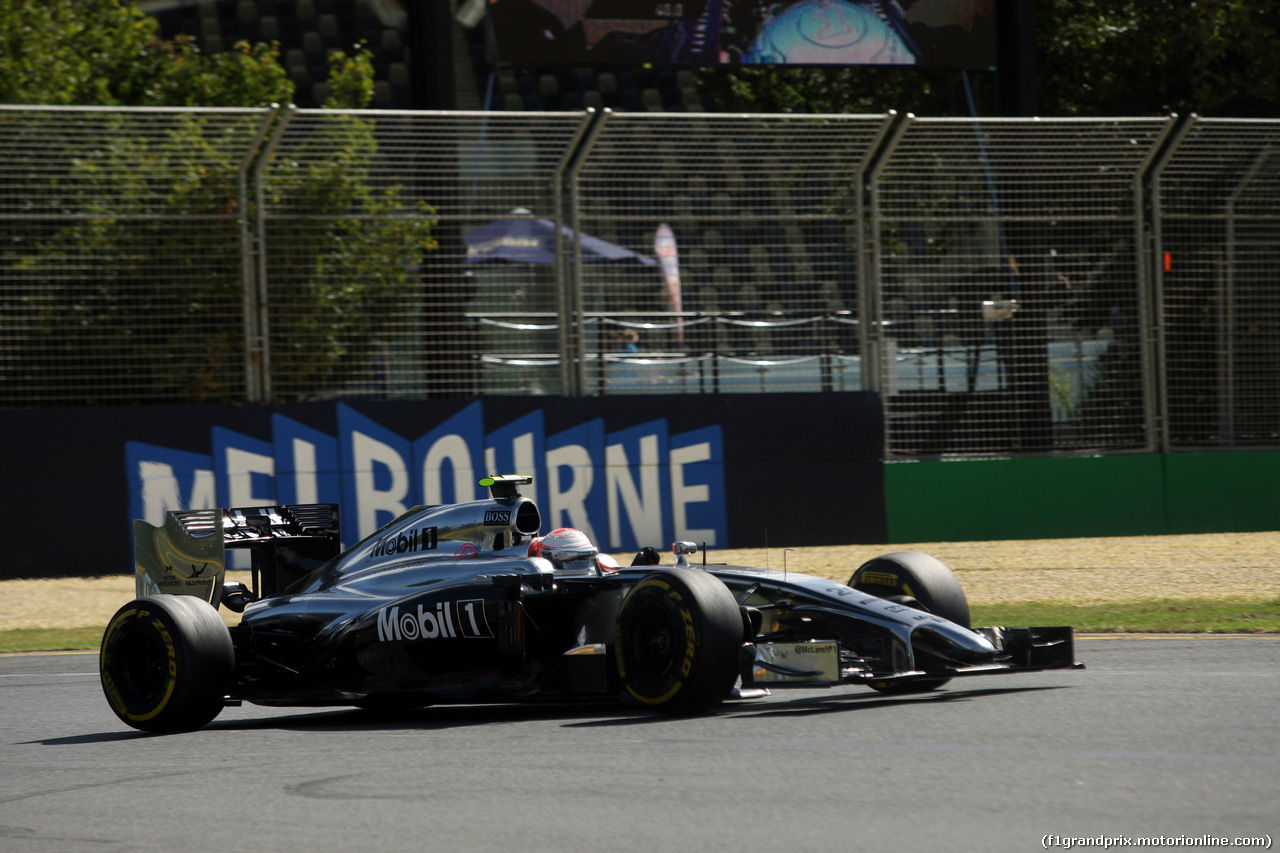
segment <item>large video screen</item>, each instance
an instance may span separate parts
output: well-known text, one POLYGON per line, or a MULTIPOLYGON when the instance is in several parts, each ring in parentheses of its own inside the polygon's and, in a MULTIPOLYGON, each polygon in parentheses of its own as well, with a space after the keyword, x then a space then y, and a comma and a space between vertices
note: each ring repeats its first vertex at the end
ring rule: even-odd
POLYGON ((615 65, 704 66, 725 64, 764 65, 912 65, 945 68, 987 68, 995 66, 996 46, 995 0, 712 0, 490 0, 487 11, 497 60, 518 65, 615 65))

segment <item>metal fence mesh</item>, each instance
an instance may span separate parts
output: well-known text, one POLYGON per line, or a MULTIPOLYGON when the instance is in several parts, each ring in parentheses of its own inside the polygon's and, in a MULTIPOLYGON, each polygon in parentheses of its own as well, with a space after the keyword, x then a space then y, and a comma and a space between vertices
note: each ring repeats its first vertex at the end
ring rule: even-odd
POLYGON ((449 113, 379 111, 8 108, 0 115, 0 406, 534 394, 563 395, 878 390, 884 395, 890 456, 1280 446, 1280 307, 1273 270, 1280 237, 1280 121, 1217 119, 959 120, 895 116, 788 116, 652 113, 449 113))
POLYGON ((245 204, 240 177, 269 114, 261 110, 95 110, 0 106, 0 317, 0 378, 5 406, 225 399, 247 395, 245 359, 245 249, 241 224, 245 204))
POLYGON ((832 371, 840 371, 841 387, 861 387, 857 360, 834 358, 857 355, 860 246, 860 174, 887 122, 885 116, 735 116, 634 113, 609 117, 581 171, 576 209, 585 230, 648 255, 658 255, 655 237, 663 224, 670 229, 679 273, 671 278, 638 264, 601 264, 582 271, 586 317, 597 321, 584 348, 594 369, 585 388, 593 393, 631 393, 638 388, 727 392, 822 390, 833 386, 832 371))
MULTIPOLYGON (((468 266, 464 236, 472 229, 519 208, 554 216, 555 174, 584 123, 581 114, 378 112, 340 113, 302 109, 291 115, 263 172, 267 302, 271 309, 271 392, 284 399, 366 395, 398 397, 527 393, 534 383, 507 376, 499 362, 535 349, 545 357, 556 356, 556 335, 506 334, 509 325, 530 323, 542 311, 556 317, 555 272, 500 262, 468 266)), ((560 387, 552 382, 540 390, 557 394, 560 387)))
POLYGON ((872 268, 873 284, 882 300, 886 347, 882 368, 893 453, 1007 452, 1096 447, 1139 448, 1147 444, 1147 410, 1141 374, 1142 334, 1141 203, 1137 190, 1142 168, 1169 125, 1166 120, 1041 121, 916 119, 908 121, 874 179, 877 264, 872 268))
POLYGON ((565 365, 560 357, 567 333, 561 288, 567 244, 563 236, 567 216, 563 201, 563 181, 568 159, 586 131, 589 119, 582 114, 509 113, 475 113, 462 148, 461 173, 464 184, 456 204, 443 209, 442 225, 451 229, 445 251, 434 262, 438 271, 432 283, 462 274, 465 323, 470 335, 466 358, 471 365, 467 385, 472 394, 569 394, 564 382, 565 365), (545 256, 537 264, 505 259, 506 251, 491 255, 478 251, 493 240, 512 242, 516 251, 529 236, 518 227, 525 225, 545 236, 561 229, 560 253, 550 263, 545 256))
POLYGON ((1276 260, 1280 252, 1280 122, 1196 118, 1158 175, 1156 216, 1161 243, 1156 265, 1162 299, 1162 360, 1166 391, 1169 445, 1183 448, 1273 446, 1280 442, 1280 291, 1276 260))

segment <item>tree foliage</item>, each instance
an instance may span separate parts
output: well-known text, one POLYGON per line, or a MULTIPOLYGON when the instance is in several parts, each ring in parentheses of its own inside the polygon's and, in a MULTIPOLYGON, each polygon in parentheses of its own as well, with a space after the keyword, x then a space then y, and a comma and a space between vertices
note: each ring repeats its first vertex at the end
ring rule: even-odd
POLYGON ((291 100, 292 86, 274 45, 239 42, 229 52, 204 56, 189 37, 167 40, 160 38, 157 20, 141 12, 135 4, 112 0, 43 0, 39 3, 7 3, 0 5, 0 102, 14 104, 133 106, 262 106, 291 100))
MULTIPOLYGON (((21 110, 0 114, 0 131, 9 136, 0 178, 34 215, 0 250, 0 337, 7 341, 2 404, 28 403, 60 389, 80 403, 117 402, 126 387, 137 401, 241 401, 246 394, 253 297, 245 240, 262 214, 238 186, 251 167, 267 112, 208 113, 199 107, 263 107, 289 101, 293 89, 274 45, 240 43, 227 53, 205 56, 187 39, 161 40, 156 21, 121 0, 48 0, 39 4, 0 4, 0 102, 23 105, 193 107, 159 115, 104 110, 79 113, 21 110)), ((372 55, 362 47, 330 57, 333 114, 295 154, 307 166, 268 167, 268 207, 306 211, 307 218, 271 220, 266 249, 285 259, 267 278, 278 297, 270 327, 274 369, 291 377, 294 397, 330 392, 335 378, 365 370, 397 318, 388 305, 418 298, 415 270, 423 252, 433 250, 431 209, 403 202, 400 187, 373 187, 368 170, 378 151, 374 123, 352 111, 369 106, 373 89, 372 55)))
POLYGON ((272 372, 288 398, 304 397, 330 389, 342 376, 350 377, 352 364, 367 364, 378 352, 380 337, 398 320, 406 293, 416 292, 416 269, 423 252, 437 249, 431 233, 434 211, 423 203, 405 203, 400 185, 373 190, 368 170, 377 150, 373 122, 337 109, 366 106, 372 95, 372 62, 363 49, 352 56, 336 52, 330 79, 332 94, 325 105, 335 111, 318 122, 307 138, 268 174, 268 205, 277 213, 267 231, 267 245, 272 250, 268 275, 272 323, 272 372), (304 218, 290 219, 290 213, 304 213, 304 218))
MULTIPOLYGON (((921 115, 961 115, 969 113, 965 78, 958 72, 904 68, 876 68, 866 67, 820 68, 765 66, 710 69, 701 72, 701 87, 727 111, 809 114, 878 114, 893 110, 921 115)), ((982 70, 968 73, 969 91, 977 98, 990 100, 995 77, 990 71, 982 70)))
POLYGON ((1275 116, 1280 105, 1280 52, 1274 48, 1280 22, 1280 1, 1212 0, 1190 3, 1173 0, 1130 0, 1120 3, 1097 0, 1040 0, 1035 7, 1041 112, 1045 115, 1154 115, 1172 111, 1236 117, 1275 116))
POLYGON ((12 344, 22 342, 3 388, 17 399, 39 399, 42 389, 73 389, 78 401, 87 404, 117 400, 121 384, 140 390, 138 400, 205 400, 244 397, 245 370, 238 354, 243 352, 244 277, 238 259, 236 152, 243 154, 262 115, 208 117, 193 113, 144 120, 123 112, 98 112, 81 116, 35 112, 5 117, 6 131, 33 139, 30 154, 13 155, 2 167, 23 183, 33 220, 12 234, 0 258, 0 273, 6 295, 0 321, 12 344), (53 145, 34 142, 35 136, 58 141, 53 145))

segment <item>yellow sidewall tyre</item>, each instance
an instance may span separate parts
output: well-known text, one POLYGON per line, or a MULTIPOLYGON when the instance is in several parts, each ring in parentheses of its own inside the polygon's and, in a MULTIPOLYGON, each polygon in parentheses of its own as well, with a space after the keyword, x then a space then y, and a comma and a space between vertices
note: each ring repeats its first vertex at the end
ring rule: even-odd
POLYGON ((698 569, 668 569, 648 575, 633 587, 622 602, 615 625, 614 644, 615 660, 625 697, 650 710, 667 715, 695 715, 712 711, 730 694, 739 674, 739 653, 744 637, 743 622, 738 605, 725 585, 712 575, 698 569))
POLYGON ((100 676, 104 693, 113 712, 129 726, 147 732, 171 732, 195 730, 210 722, 220 712, 233 678, 235 659, 230 633, 218 612, 208 603, 190 596, 158 595, 134 600, 117 611, 104 633, 100 651, 100 676))

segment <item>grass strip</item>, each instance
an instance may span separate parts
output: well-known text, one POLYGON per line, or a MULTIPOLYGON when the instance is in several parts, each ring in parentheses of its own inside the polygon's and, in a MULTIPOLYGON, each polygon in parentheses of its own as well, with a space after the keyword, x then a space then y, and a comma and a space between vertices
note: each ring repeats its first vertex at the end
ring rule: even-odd
MULTIPOLYGON (((1072 625, 1077 633, 1280 633, 1280 599, 1236 597, 1227 599, 1160 599, 1091 604, 1059 602, 971 605, 972 623, 976 626, 1072 625)), ((15 629, 0 631, 0 653, 98 649, 103 627, 68 629, 15 629)))
POLYGON ((86 628, 61 628, 15 629, 0 631, 0 653, 12 653, 46 651, 73 651, 99 648, 105 626, 86 628))
POLYGON ((1077 633, 1280 633, 1280 598, 1234 597, 1224 599, 1160 599, 1125 601, 1094 604, 1074 604, 1067 602, 1037 602, 1010 604, 971 605, 972 625, 1036 626, 1071 625, 1077 633))

